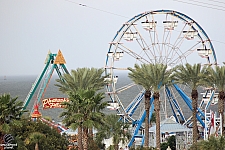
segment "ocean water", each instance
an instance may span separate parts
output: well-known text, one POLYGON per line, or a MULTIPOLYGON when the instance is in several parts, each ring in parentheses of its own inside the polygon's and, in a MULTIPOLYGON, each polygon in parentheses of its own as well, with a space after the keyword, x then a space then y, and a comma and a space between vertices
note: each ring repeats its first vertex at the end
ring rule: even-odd
MULTIPOLYGON (((0 94, 7 93, 9 93, 14 99, 14 97, 18 97, 18 100, 23 101, 25 100, 31 88, 37 77, 38 76, 7 76, 5 81, 2 77, 2 79, 0 79, 0 94)), ((56 84, 56 76, 53 76, 50 81, 44 95, 44 98, 57 97, 64 97, 67 95, 62 94, 54 84, 56 84)), ((47 109, 43 110, 42 105, 43 104, 38 104, 40 105, 39 110, 42 114, 42 116, 51 116, 52 119, 60 121, 61 120, 59 117, 59 116, 62 111, 62 109, 47 109)), ((35 93, 33 97, 29 103, 26 110, 31 111, 32 108, 34 104, 34 102, 37 98, 37 95, 40 89, 40 85, 35 92, 35 93)))
MULTIPOLYGON (((0 94, 7 93, 9 93, 13 98, 18 96, 18 100, 24 101, 37 77, 38 76, 7 76, 5 81, 4 77, 0 77, 0 94)), ((120 91, 117 95, 122 103, 124 108, 135 98, 141 89, 141 88, 137 86, 134 86, 127 89, 119 91, 120 91)), ((55 79, 59 78, 55 75, 53 75, 49 83, 43 98, 54 98, 58 97, 59 98, 65 97, 67 96, 62 93, 61 93, 55 85, 56 83, 55 79)), ((41 103, 39 109, 39 110, 42 114, 42 116, 49 116, 53 119, 57 121, 61 121, 63 119, 59 117, 63 110, 63 109, 58 108, 52 109, 43 109, 41 103)), ((161 90, 160 93, 161 103, 163 107, 161 107, 162 112, 163 112, 163 108, 165 112, 164 114, 162 113, 162 120, 165 116, 166 113, 167 117, 173 115, 169 104, 167 100, 165 100, 165 94, 163 90, 161 90)), ((191 116, 191 112, 190 110, 182 98, 181 99, 175 90, 173 94, 178 95, 177 98, 179 104, 186 119, 187 119, 191 116)), ((127 76, 126 74, 121 74, 118 78, 118 80, 116 88, 118 89, 123 86, 128 84, 132 82, 131 81, 127 76)), ((140 117, 140 115, 144 108, 144 102, 141 102, 132 117, 136 120, 140 117)), ((40 86, 36 91, 27 108, 28 111, 30 111, 34 104, 35 99, 36 99, 40 86)), ((108 114, 111 113, 118 113, 114 110, 105 109, 104 112, 108 114)), ((110 101, 109 97, 106 93, 104 100, 105 101, 110 101)), ((190 94, 190 89, 184 89, 187 91, 187 95, 190 94)), ((201 94, 199 94, 199 104, 201 100, 201 94)), ((217 106, 212 106, 212 109, 217 109, 217 106)), ((203 91, 199 92, 200 93, 203 91)))

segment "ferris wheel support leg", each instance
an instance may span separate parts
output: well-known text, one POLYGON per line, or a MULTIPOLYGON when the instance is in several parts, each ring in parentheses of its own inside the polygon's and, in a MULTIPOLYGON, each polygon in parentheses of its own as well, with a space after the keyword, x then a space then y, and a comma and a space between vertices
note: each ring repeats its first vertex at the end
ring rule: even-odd
MULTIPOLYGON (((188 106, 191 111, 193 110, 191 103, 192 102, 190 98, 175 84, 174 85, 174 86, 182 98, 188 106)), ((198 120, 205 129, 205 124, 202 120, 200 116, 197 114, 196 116, 198 120)), ((205 117, 202 111, 198 108, 197 109, 201 116, 205 117)))
MULTIPOLYGON (((141 147, 142 145, 143 147, 144 141, 144 136, 142 135, 138 135, 138 131, 140 130, 142 123, 143 123, 146 116, 146 111, 144 110, 142 115, 140 119, 137 121, 137 125, 135 129, 134 133, 128 145, 128 147, 131 147, 135 139, 135 137, 142 137, 141 147)), ((149 121, 151 119, 153 111, 154 111, 154 105, 153 103, 154 99, 152 95, 150 102, 151 109, 150 107, 149 121)))
POLYGON ((173 111, 173 115, 175 118, 177 123, 179 123, 179 119, 178 119, 173 107, 171 101, 169 99, 169 103, 171 107, 172 113, 173 111))
POLYGON ((126 109, 126 113, 130 112, 129 115, 131 117, 139 105, 144 96, 144 93, 141 93, 139 97, 130 105, 131 106, 126 109))
POLYGON ((205 109, 206 111, 209 107, 210 106, 215 94, 215 91, 213 90, 209 100, 205 107, 205 109))
POLYGON ((152 104, 150 109, 149 120, 150 121, 153 113, 154 111, 154 104, 152 104))
POLYGON ((144 120, 146 116, 146 111, 143 111, 142 117, 140 119, 137 123, 137 126, 131 139, 128 145, 128 147, 131 147, 134 141, 136 135, 137 135, 140 128, 142 124, 142 123, 144 120))
POLYGON ((185 118, 182 112, 180 107, 179 107, 178 103, 170 91, 168 87, 164 88, 166 89, 166 95, 170 104, 172 110, 175 118, 178 123, 180 122, 178 118, 177 119, 177 114, 175 113, 174 108, 175 107, 181 117, 182 121, 185 121, 185 118))

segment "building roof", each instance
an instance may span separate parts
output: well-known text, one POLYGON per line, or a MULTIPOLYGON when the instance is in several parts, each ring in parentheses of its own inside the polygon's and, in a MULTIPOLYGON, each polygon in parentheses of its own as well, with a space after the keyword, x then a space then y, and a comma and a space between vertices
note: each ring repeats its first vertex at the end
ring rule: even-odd
POLYGON ((62 131, 61 134, 65 133, 65 134, 73 136, 71 135, 77 135, 78 134, 78 130, 76 129, 75 131, 69 128, 70 129, 65 130, 67 131, 62 131))
MULTIPOLYGON (((189 131, 193 131, 189 128, 188 128, 185 126, 178 123, 171 118, 168 118, 160 122, 160 132, 162 133, 169 132, 167 133, 176 132, 180 132, 189 131)), ((156 130, 156 125, 152 126, 149 130, 149 132, 155 132, 156 130)))

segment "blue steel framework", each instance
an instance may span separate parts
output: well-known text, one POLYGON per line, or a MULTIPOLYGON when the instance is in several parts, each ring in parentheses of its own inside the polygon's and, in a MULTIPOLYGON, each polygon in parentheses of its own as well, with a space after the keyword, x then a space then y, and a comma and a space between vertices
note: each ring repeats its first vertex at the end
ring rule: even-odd
MULTIPOLYGON (((49 50, 49 52, 45 61, 45 65, 41 73, 36 79, 31 88, 24 102, 23 106, 23 110, 25 110, 30 102, 34 96, 35 92, 38 88, 40 85, 40 88, 37 95, 34 99, 34 103, 39 103, 43 97, 46 89, 54 71, 55 69, 60 79, 62 80, 62 74, 65 73, 69 74, 69 73, 65 65, 65 61, 60 50, 59 49, 58 54, 52 54, 49 50), (61 57, 63 58, 59 58, 59 61, 56 61, 57 56, 61 57)), ((33 108, 32 107, 31 113, 33 112, 33 108)))
MULTIPOLYGON (((134 127, 134 133, 128 145, 130 147, 136 138, 141 138, 141 146, 144 142, 144 136, 142 132, 140 133, 144 119, 146 115, 145 109, 137 120, 131 117, 139 106, 144 96, 145 89, 141 90, 133 100, 125 99, 131 103, 125 108, 123 104, 124 100, 119 97, 118 94, 134 86, 133 84, 127 85, 123 87, 119 88, 116 85, 118 78, 117 70, 126 70, 127 67, 133 67, 134 63, 164 63, 171 67, 181 63, 192 61, 191 59, 187 59, 188 55, 191 58, 200 46, 205 53, 199 55, 204 58, 206 64, 211 64, 216 65, 217 61, 214 48, 207 34, 199 24, 191 18, 186 15, 176 11, 170 10, 157 10, 155 11, 150 11, 139 14, 135 16, 122 25, 122 26, 118 31, 110 44, 105 63, 105 73, 111 76, 107 79, 112 83, 106 86, 107 93, 112 103, 118 103, 119 108, 116 108, 117 113, 121 114, 121 119, 132 122, 134 127), (185 49, 186 44, 183 48, 182 45, 186 35, 181 36, 182 33, 189 33, 197 31, 196 37, 199 39, 193 43, 194 36, 193 36, 184 42, 192 41, 191 45, 194 45, 189 49, 185 49), (146 41, 141 33, 141 29, 137 27, 142 23, 147 23, 147 30, 150 40, 146 41), (181 33, 176 36, 174 41, 170 40, 172 33, 177 32, 174 28, 177 26, 178 21, 183 23, 183 27, 179 31, 181 33), (119 68, 118 62, 122 60, 126 54, 136 61, 135 62, 126 67, 125 64, 130 63, 126 60, 119 65, 123 66, 119 68), (169 24, 171 28, 165 28, 164 26, 162 33, 156 31, 162 26, 157 26, 158 22, 163 19, 166 20, 165 23, 169 24), (134 42, 138 43, 140 51, 137 52, 138 47, 132 48, 130 42, 134 42), (159 41, 159 34, 163 34, 161 44, 159 41), (173 58, 169 53, 177 54, 178 56, 173 58), (151 56, 147 55, 147 51, 150 51, 151 56), (211 50, 210 54, 205 50, 211 50), (160 18, 155 16, 164 16, 160 18), (150 41, 150 45, 146 43, 150 41), (156 55, 156 51, 158 51, 158 55, 156 55), (169 43, 173 42, 173 44, 169 43)), ((187 124, 190 120, 186 120, 179 105, 175 95, 171 91, 171 87, 165 87, 165 94, 168 100, 175 118, 178 123, 179 121, 177 113, 181 116, 181 120, 187 124)), ((175 84, 174 88, 190 109, 192 111, 191 99, 186 95, 184 91, 175 84)), ((201 118, 205 116, 199 107, 197 116, 198 120, 204 128, 205 125, 201 118)), ((152 97, 150 103, 151 107, 150 118, 154 109, 153 101, 152 97)))

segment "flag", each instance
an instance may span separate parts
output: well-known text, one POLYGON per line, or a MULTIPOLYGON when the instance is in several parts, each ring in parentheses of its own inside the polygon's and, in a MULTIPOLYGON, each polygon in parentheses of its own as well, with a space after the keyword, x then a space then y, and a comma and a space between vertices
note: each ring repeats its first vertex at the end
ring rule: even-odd
POLYGON ((210 110, 211 114, 210 112, 211 116, 210 130, 210 135, 215 134, 215 125, 214 112, 210 110))

